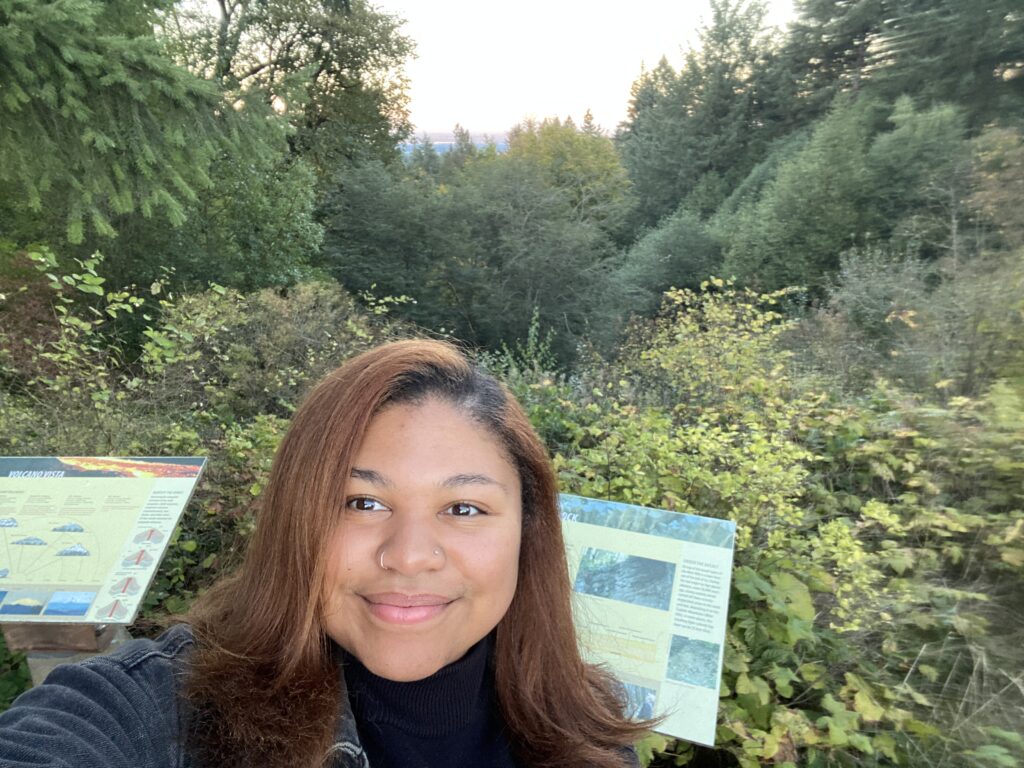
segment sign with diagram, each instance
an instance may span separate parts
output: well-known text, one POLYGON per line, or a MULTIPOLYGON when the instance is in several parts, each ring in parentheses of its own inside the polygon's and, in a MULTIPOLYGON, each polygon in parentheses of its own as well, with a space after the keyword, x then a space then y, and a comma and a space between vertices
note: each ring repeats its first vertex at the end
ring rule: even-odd
POLYGON ((736 525, 730 521, 563 494, 559 500, 574 596, 574 614, 584 652, 590 661, 603 663, 613 670, 626 689, 631 717, 665 716, 659 732, 712 747, 714 742, 736 525))
POLYGON ((131 458, 82 457, 0 457, 0 622, 131 624, 205 465, 205 457, 131 458))

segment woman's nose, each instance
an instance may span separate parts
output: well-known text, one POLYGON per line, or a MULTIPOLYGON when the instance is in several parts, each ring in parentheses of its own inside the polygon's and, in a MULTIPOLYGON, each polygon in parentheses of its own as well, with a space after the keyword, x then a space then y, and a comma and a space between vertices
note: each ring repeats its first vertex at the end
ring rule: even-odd
POLYGON ((434 522, 403 515, 395 515, 392 519, 387 536, 381 546, 380 561, 385 570, 394 570, 404 575, 415 575, 421 572, 441 569, 445 562, 445 552, 434 522))

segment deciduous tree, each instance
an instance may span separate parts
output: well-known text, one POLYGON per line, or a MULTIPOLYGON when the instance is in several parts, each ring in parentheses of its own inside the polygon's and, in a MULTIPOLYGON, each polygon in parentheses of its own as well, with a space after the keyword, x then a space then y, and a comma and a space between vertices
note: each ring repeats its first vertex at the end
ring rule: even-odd
POLYGON ((291 139, 293 149, 311 161, 321 175, 330 174, 340 162, 361 158, 396 159, 396 143, 409 135, 406 86, 402 65, 412 51, 412 41, 400 32, 401 18, 379 11, 363 0, 218 0, 215 9, 202 6, 176 6, 167 17, 166 32, 189 67, 236 93, 255 93, 287 118, 295 131, 291 139))
POLYGON ((589 221, 612 233, 618 230, 632 207, 631 184, 611 140, 593 129, 580 130, 569 120, 562 122, 557 118, 549 118, 539 122, 528 120, 512 128, 508 136, 508 158, 533 165, 549 185, 563 192, 569 204, 571 217, 579 221, 589 221))

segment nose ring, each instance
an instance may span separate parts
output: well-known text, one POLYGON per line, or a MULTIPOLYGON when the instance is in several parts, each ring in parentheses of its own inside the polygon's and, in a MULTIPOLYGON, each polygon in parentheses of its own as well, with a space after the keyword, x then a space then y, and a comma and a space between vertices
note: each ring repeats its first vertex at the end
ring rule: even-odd
MULTIPOLYGON (((379 555, 379 564, 382 570, 387 571, 391 570, 384 562, 384 551, 382 548, 379 555)), ((438 556, 442 555, 442 551, 439 547, 435 547, 432 551, 433 556, 438 556)))

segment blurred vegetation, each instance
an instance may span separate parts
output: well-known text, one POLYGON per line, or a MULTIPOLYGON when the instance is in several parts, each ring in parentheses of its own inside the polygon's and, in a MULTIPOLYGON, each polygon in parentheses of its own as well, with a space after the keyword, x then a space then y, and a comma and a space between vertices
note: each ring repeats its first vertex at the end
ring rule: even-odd
POLYGON ((567 377, 546 368, 535 344, 504 353, 491 365, 505 375, 553 450, 564 491, 732 519, 739 525, 716 749, 712 750, 654 737, 644 744, 653 765, 890 765, 1011 766, 1024 757, 1020 734, 1024 705, 1020 679, 1024 557, 1024 401, 1019 377, 990 379, 976 397, 949 396, 949 385, 925 396, 881 379, 856 394, 820 387, 788 347, 790 333, 807 331, 783 313, 792 292, 759 294, 713 278, 698 291, 670 290, 656 319, 635 323, 614 362, 595 357, 567 377))
MULTIPOLYGON (((208 455, 210 468, 169 549, 134 632, 154 633, 236 561, 253 524, 270 461, 290 414, 312 382, 352 354, 391 338, 428 333, 461 340, 514 390, 549 446, 567 492, 734 519, 740 528, 715 750, 653 736, 640 745, 644 763, 656 766, 919 766, 1008 768, 1024 761, 1024 221, 1024 18, 1012 0, 965 3, 954 0, 797 0, 797 19, 784 31, 768 29, 758 0, 714 0, 697 44, 676 69, 666 60, 638 75, 625 121, 610 135, 592 122, 550 117, 511 128, 506 147, 476 141, 460 126, 447 152, 410 138, 402 64, 413 48, 398 19, 361 2, 233 0, 211 10, 171 0, 0 0, 0 454, 208 455)), ((28 683, 21 659, 0 649, 0 707, 28 683)))

